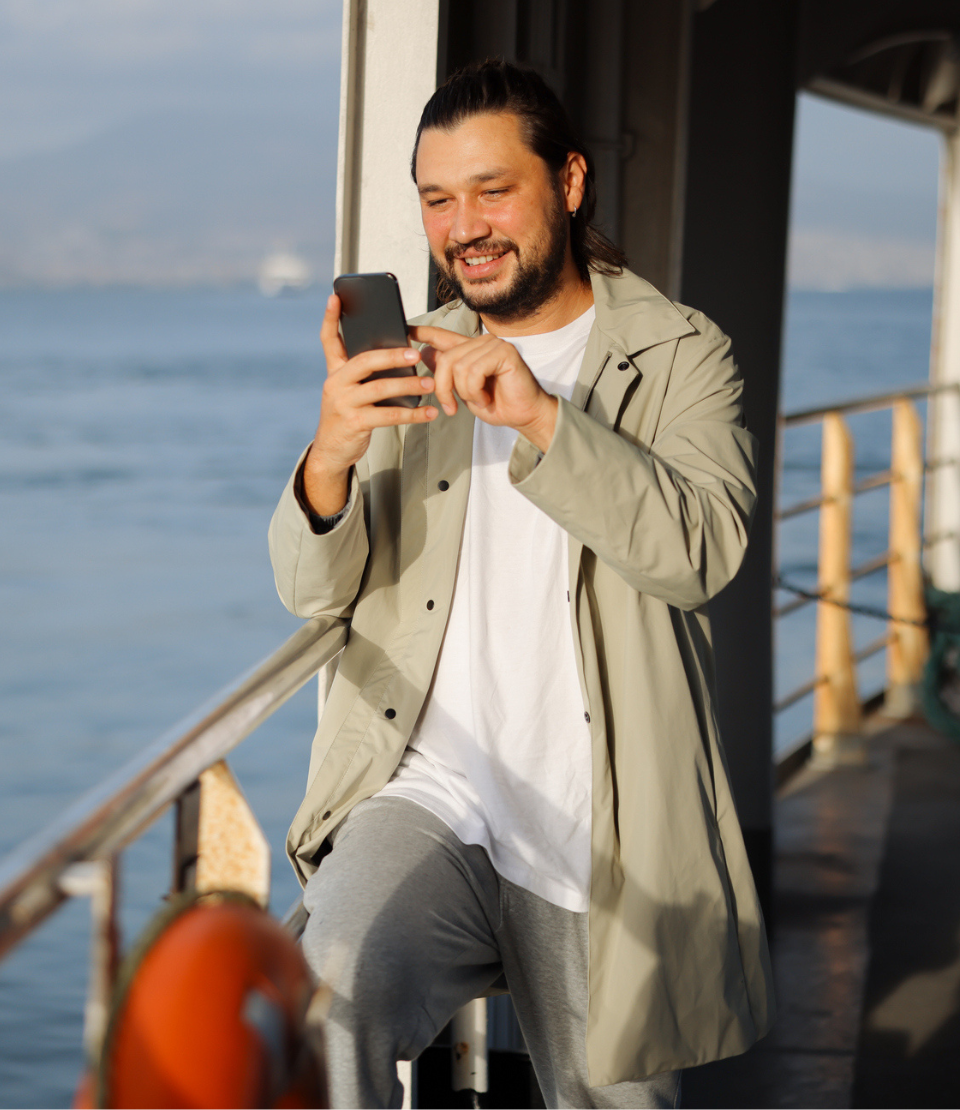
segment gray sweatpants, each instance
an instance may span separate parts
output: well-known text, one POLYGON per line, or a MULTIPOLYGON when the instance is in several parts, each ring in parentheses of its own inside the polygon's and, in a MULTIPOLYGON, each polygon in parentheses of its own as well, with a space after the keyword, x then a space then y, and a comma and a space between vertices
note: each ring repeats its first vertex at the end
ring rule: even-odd
POLYGON ((304 953, 316 973, 329 982, 334 992, 327 1028, 331 1094, 334 1107, 400 1107, 403 1098, 395 1061, 416 1059, 459 1008, 504 976, 547 1107, 677 1107, 681 1073, 669 1072, 642 1081, 590 1088, 587 1079, 586 1053, 587 975, 587 915, 566 911, 498 876, 483 848, 462 843, 446 824, 422 807, 400 798, 375 798, 359 803, 331 836, 333 848, 305 888, 304 903, 310 915, 303 938, 304 953))

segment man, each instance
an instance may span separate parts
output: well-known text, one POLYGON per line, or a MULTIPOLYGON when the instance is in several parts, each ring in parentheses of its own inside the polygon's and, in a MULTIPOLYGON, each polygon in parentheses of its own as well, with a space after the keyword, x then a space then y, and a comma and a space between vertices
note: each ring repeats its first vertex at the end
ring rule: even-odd
POLYGON ((321 333, 328 367, 317 434, 294 473, 271 524, 271 552, 281 598, 296 614, 344 620, 350 628, 313 747, 306 798, 291 828, 288 849, 306 889, 305 953, 336 990, 328 1030, 332 1091, 336 1105, 399 1105, 396 1060, 415 1058, 462 1004, 494 987, 508 988, 548 1106, 675 1106, 681 1068, 743 1051, 768 1029, 772 1014, 767 944, 717 737, 707 602, 735 573, 743 556, 753 501, 754 440, 742 425, 738 378, 727 339, 704 316, 670 302, 622 266, 623 258, 589 223, 595 203, 592 163, 539 76, 492 61, 453 76, 427 103, 416 139, 413 166, 429 246, 451 302, 410 328, 422 351, 372 351, 348 360, 338 334, 339 303, 331 297, 321 333), (423 359, 423 376, 366 380, 376 371, 423 359), (413 390, 425 399, 416 409, 375 405, 413 390))

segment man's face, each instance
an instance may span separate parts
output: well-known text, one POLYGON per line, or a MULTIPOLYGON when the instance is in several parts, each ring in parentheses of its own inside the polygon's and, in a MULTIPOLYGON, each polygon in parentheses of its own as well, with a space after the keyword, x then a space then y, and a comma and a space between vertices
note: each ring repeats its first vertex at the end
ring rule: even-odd
POLYGON ((488 114, 471 117, 452 130, 428 129, 422 133, 417 154, 416 171, 424 227, 436 265, 469 308, 505 322, 524 319, 558 294, 565 280, 577 280, 568 245, 568 219, 559 178, 524 143, 518 118, 510 114, 488 114))

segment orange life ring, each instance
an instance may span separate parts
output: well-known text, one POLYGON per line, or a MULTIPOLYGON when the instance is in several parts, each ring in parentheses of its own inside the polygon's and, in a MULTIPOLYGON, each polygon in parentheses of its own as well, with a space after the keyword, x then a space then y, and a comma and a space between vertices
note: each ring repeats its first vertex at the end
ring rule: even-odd
POLYGON ((318 1033, 307 1026, 306 1012, 314 992, 314 980, 298 946, 275 920, 245 897, 228 893, 180 898, 158 916, 122 967, 95 1081, 81 1082, 75 1105, 119 1107, 328 1107, 323 1064, 315 1042, 318 1033))

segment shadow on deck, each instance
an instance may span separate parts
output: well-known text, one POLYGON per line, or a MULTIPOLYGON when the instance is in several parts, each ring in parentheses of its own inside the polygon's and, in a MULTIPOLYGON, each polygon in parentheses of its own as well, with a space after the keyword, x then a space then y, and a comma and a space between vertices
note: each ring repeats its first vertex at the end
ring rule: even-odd
POLYGON ((682 1099, 686 1107, 955 1107, 960 1105, 960 748, 920 722, 895 722, 878 717, 872 720, 869 765, 826 771, 805 769, 790 781, 777 799, 773 952, 780 1016, 772 1034, 745 1056, 686 1072, 682 1099))

